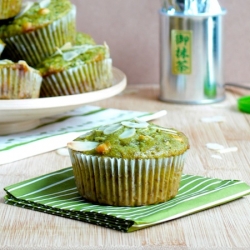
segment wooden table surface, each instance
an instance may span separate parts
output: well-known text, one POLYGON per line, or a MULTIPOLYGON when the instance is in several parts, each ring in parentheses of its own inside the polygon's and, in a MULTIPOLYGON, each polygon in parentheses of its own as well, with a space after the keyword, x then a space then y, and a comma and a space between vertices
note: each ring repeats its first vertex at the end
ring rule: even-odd
MULTIPOLYGON (((86 249, 213 249, 250 249, 250 195, 232 202, 191 215, 145 229, 131 233, 124 233, 94 225, 13 206, 4 204, 4 187, 24 180, 64 168, 71 165, 69 157, 60 155, 54 151, 0 166, 0 249, 86 249)), ((173 127, 184 132, 189 138, 191 146, 183 173, 225 179, 240 179, 250 185, 250 114, 241 113, 237 109, 237 98, 242 95, 250 94, 250 92, 231 88, 227 90, 225 101, 209 105, 177 105, 158 101, 159 91, 158 85, 148 85, 128 86, 126 90, 121 94, 111 98, 90 104, 107 108, 125 109, 154 112, 165 109, 169 112, 166 116, 153 121, 157 124, 168 127, 173 127), (223 154, 221 159, 216 159, 211 156, 213 152, 205 147, 208 142, 218 143, 228 147, 237 147, 239 151, 223 154), (201 122, 201 118, 217 116, 218 114, 224 116, 226 120, 220 123, 207 123, 201 122)))

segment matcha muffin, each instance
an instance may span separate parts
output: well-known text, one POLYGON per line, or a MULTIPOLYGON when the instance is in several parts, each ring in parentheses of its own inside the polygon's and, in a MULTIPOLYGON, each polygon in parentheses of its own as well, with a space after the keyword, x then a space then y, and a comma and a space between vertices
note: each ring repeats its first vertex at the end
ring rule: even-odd
POLYGON ((0 0, 0 20, 3 20, 11 18, 15 16, 19 13, 21 9, 22 1, 20 0, 0 0))
POLYGON ((28 65, 25 61, 19 61, 16 63, 9 60, 0 60, 0 99, 20 99, 39 98, 40 90, 42 79, 40 73, 36 70, 28 65))
POLYGON ((40 71, 43 78, 41 90, 41 97, 45 97, 69 95, 77 94, 94 91, 106 88, 111 86, 113 81, 112 68, 112 61, 109 55, 109 49, 107 45, 94 45, 88 44, 72 46, 69 42, 61 48, 53 55, 45 60, 35 68, 40 71))
POLYGON ((96 43, 92 37, 88 34, 81 32, 76 32, 76 36, 74 45, 78 45, 89 44, 95 45, 96 43))
POLYGON ((183 133, 173 129, 169 129, 158 126, 151 123, 136 121, 132 120, 105 126, 96 129, 75 139, 67 144, 73 168, 77 188, 81 196, 90 201, 96 203, 117 206, 137 206, 162 203, 172 198, 177 194, 185 160, 186 152, 189 148, 189 143, 187 138, 183 133))
POLYGON ((8 22, 0 26, 0 38, 5 42, 8 55, 8 58, 14 61, 25 60, 30 66, 34 66, 47 57, 51 55, 55 52, 57 47, 61 47, 67 42, 75 42, 75 29, 76 7, 68 0, 41 0, 36 2, 25 2, 20 13, 8 22))

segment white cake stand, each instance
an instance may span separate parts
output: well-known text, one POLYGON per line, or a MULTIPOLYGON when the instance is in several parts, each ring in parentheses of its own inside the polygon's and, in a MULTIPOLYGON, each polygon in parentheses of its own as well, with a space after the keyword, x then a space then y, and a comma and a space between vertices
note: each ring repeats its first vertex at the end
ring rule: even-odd
POLYGON ((127 79, 125 74, 120 70, 116 68, 113 68, 114 81, 113 86, 105 89, 81 94, 64 96, 54 97, 49 97, 32 99, 12 100, 0 100, 0 135, 12 134, 29 130, 34 128, 40 124, 40 119, 46 117, 55 115, 69 111, 89 103, 109 98, 118 94, 124 90, 127 83, 127 79))

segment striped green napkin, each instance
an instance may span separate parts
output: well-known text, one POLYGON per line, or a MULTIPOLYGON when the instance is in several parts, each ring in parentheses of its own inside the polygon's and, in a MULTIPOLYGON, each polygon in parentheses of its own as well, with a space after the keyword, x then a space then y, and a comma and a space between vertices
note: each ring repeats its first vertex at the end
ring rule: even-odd
POLYGON ((126 120, 151 114, 150 112, 143 112, 128 110, 122 110, 110 108, 105 109, 100 107, 87 105, 71 111, 50 117, 43 118, 40 122, 40 126, 28 131, 14 134, 0 136, 0 165, 23 159, 29 157, 54 150, 60 148, 65 147, 69 141, 71 141, 80 135, 85 132, 101 126, 126 120))
POLYGON ((121 207, 107 206, 90 203, 80 197, 76 188, 72 168, 70 167, 9 186, 4 189, 7 193, 5 197, 6 203, 13 205, 60 216, 78 220, 125 232, 130 232, 151 226, 174 219, 231 201, 241 197, 250 193, 250 186, 243 182, 238 180, 223 180, 183 174, 182 178, 180 188, 177 196, 171 200, 161 204, 137 207, 121 207))

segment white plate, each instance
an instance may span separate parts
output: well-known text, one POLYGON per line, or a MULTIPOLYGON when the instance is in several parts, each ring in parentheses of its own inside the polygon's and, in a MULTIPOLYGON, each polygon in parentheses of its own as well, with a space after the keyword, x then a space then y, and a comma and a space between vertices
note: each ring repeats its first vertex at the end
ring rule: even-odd
POLYGON ((113 68, 114 82, 113 86, 105 89, 81 94, 64 96, 54 97, 50 97, 33 99, 11 100, 0 100, 0 135, 20 132, 29 130, 39 125, 41 118, 47 117, 59 114, 64 112, 69 111, 84 105, 85 104, 109 98, 118 94, 124 90, 126 86, 127 82, 126 76, 123 72, 116 68, 113 68))

